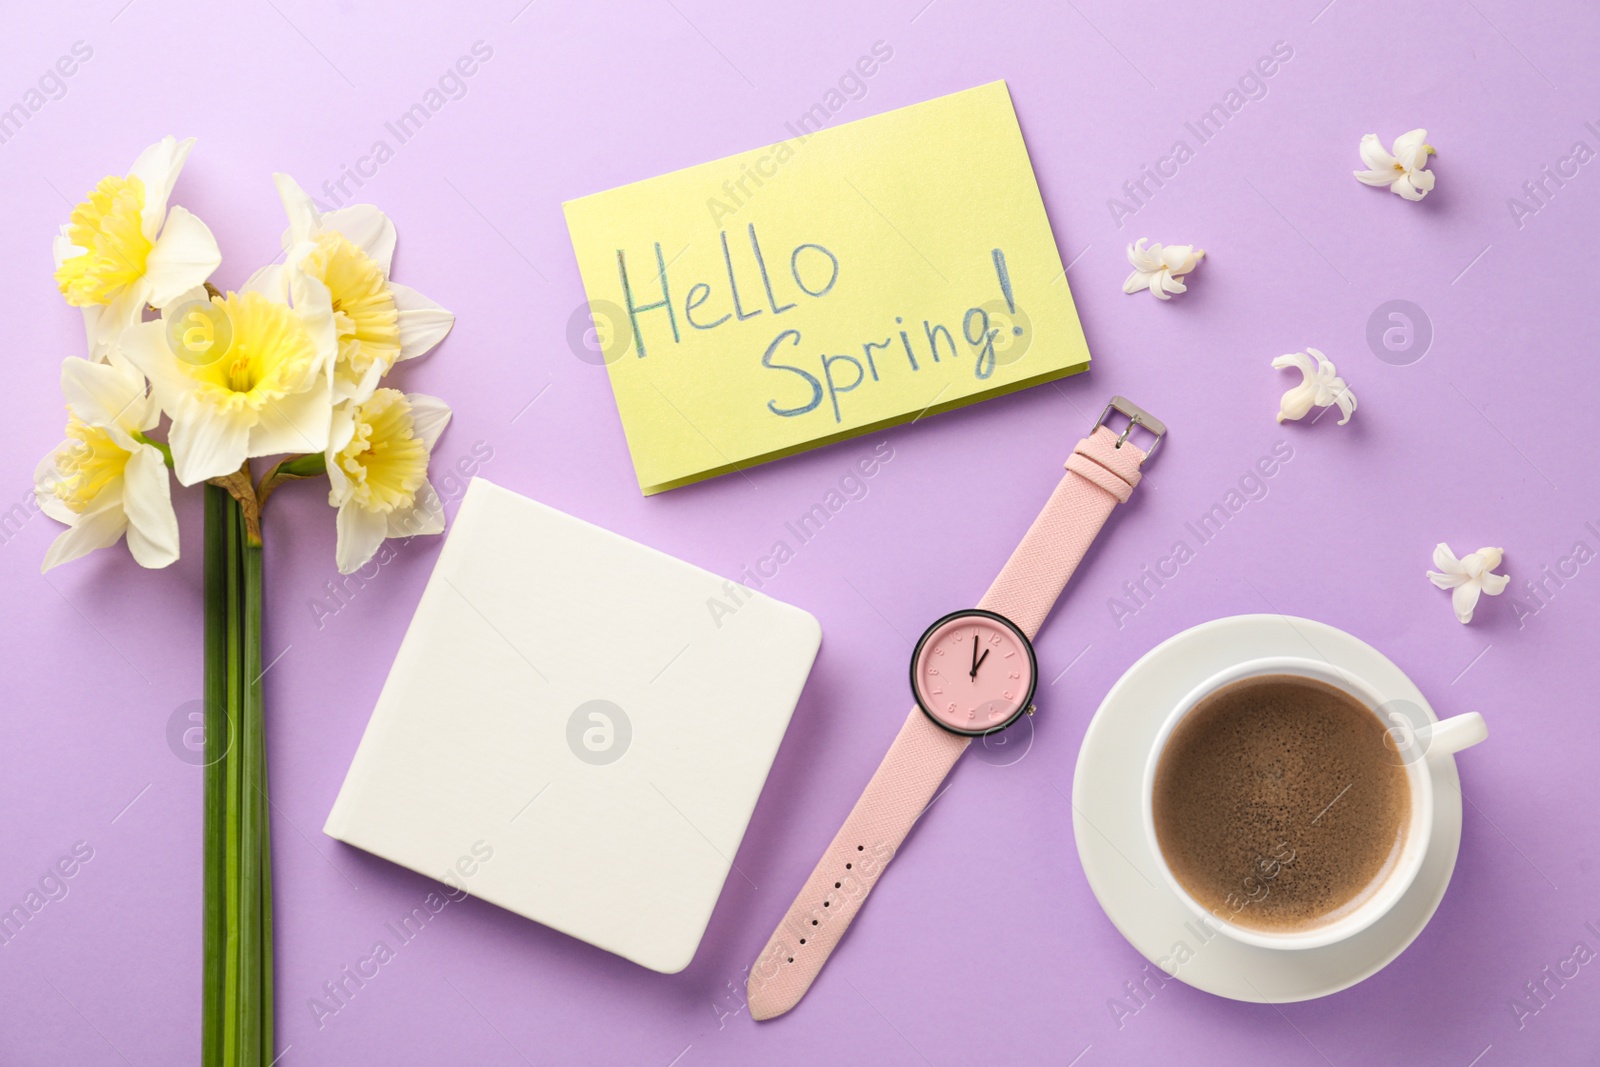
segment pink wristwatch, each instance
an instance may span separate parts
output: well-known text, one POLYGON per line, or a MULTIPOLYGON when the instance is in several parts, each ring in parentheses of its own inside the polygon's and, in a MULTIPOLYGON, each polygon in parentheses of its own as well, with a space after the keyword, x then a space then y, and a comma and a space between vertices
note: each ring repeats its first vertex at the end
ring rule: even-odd
POLYGON ((971 739, 1002 730, 1032 711, 1038 669, 1031 641, 1115 505, 1127 501, 1139 481, 1141 465, 1156 451, 1166 426, 1119 395, 1111 400, 1089 435, 1077 444, 1051 497, 977 607, 947 614, 928 627, 912 653, 910 672, 915 705, 857 803, 749 972, 746 995, 753 1019, 764 1020, 786 1013, 799 1002, 844 934, 895 852, 971 739), (1147 453, 1127 440, 1135 425, 1155 434, 1147 453), (1105 424, 1114 410, 1130 419, 1119 435, 1105 424))

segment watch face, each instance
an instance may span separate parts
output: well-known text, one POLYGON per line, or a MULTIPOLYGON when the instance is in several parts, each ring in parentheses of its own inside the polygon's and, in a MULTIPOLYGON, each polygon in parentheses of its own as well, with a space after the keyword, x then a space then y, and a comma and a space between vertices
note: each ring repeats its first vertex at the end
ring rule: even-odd
POLYGON ((982 735, 1006 728, 1031 706, 1037 669, 1031 644, 1016 626, 999 614, 975 609, 951 613, 933 624, 923 635, 912 655, 911 684, 919 706, 941 727, 963 735, 982 735))

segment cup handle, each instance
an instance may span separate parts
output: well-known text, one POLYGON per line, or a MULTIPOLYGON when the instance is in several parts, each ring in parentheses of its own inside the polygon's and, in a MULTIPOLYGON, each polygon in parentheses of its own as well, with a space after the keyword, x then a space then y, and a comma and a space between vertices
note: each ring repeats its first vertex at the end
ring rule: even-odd
POLYGON ((1486 739, 1488 731, 1483 717, 1478 712, 1467 712, 1431 724, 1418 732, 1417 740, 1428 757, 1452 755, 1486 739))

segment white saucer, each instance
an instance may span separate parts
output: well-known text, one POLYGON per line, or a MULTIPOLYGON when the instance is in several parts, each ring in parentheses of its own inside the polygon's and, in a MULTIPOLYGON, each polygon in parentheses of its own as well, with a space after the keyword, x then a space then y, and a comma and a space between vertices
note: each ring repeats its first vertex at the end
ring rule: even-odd
POLYGON ((1172 637, 1139 659, 1110 690, 1088 728, 1078 759, 1073 789, 1074 829, 1080 858, 1092 889, 1113 925, 1150 961, 1189 985, 1226 998, 1257 1003, 1285 1003, 1322 997, 1355 985, 1387 965, 1418 937, 1440 903, 1455 866, 1462 832, 1462 800, 1455 760, 1448 756, 1429 759, 1435 781, 1435 816, 1429 847, 1416 880, 1390 913, 1351 938, 1325 948, 1294 951, 1272 950, 1245 945, 1206 928, 1164 883, 1145 837, 1141 812, 1143 774, 1152 743, 1165 716, 1190 690, 1229 665, 1248 659, 1281 655, 1323 659, 1348 670, 1394 698, 1408 699, 1436 719, 1423 694, 1389 659, 1359 639, 1328 625, 1299 618, 1264 614, 1230 617, 1203 624, 1172 637), (1179 963, 1179 942, 1193 955, 1179 963))

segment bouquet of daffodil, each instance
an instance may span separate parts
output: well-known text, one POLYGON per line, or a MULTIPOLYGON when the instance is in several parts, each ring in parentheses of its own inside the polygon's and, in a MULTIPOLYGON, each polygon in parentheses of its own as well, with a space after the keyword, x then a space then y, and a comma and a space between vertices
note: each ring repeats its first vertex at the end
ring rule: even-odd
POLYGON ((261 660, 263 508, 285 481, 326 476, 336 517, 338 570, 347 574, 365 565, 386 538, 441 532, 442 505, 426 477, 430 454, 451 413, 441 400, 382 385, 395 364, 433 349, 454 325, 451 313, 389 278, 396 231, 385 214, 365 204, 323 214, 290 177, 275 176, 288 221, 283 261, 258 270, 238 292, 221 292, 208 281, 222 257, 207 225, 168 199, 194 141, 168 137, 143 152, 125 176, 107 176, 77 205, 55 242, 56 281, 63 296, 85 314, 87 355, 65 359, 60 377, 68 414, 65 441, 44 458, 35 475, 40 509, 67 526, 46 552, 45 571, 124 538, 136 562, 162 568, 179 558, 179 535, 168 470, 184 488, 204 483, 205 753, 203 1064, 269 1065, 274 1061, 271 875, 261 660), (277 456, 257 477, 250 461, 277 456), (165 442, 155 437, 166 416, 165 442))

